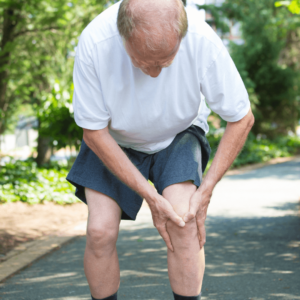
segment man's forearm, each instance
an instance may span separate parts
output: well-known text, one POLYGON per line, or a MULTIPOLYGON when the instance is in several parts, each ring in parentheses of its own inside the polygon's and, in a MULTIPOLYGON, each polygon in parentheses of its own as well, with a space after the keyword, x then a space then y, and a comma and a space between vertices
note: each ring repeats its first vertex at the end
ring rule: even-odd
POLYGON ((90 149, 97 155, 107 168, 123 182, 137 193, 148 201, 152 201, 155 196, 156 192, 149 184, 145 178, 133 164, 112 137, 109 133, 107 128, 100 130, 90 130, 84 129, 84 134, 83 136, 84 140, 90 149))
POLYGON ((218 182, 229 168, 238 154, 242 148, 252 127, 254 123, 254 118, 251 109, 244 118, 237 122, 232 123, 228 123, 226 127, 225 132, 221 140, 211 166, 201 185, 201 190, 204 191, 206 190, 210 193, 218 182))

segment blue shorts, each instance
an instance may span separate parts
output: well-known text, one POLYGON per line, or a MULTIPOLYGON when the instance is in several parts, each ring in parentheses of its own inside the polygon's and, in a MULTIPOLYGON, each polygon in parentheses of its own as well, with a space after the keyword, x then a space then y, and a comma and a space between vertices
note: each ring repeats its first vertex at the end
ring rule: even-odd
MULTIPOLYGON (((128 148, 122 148, 132 163, 136 166, 146 179, 152 181, 159 194, 162 194, 163 190, 168 186, 179 182, 192 181, 198 188, 202 180, 202 175, 208 162, 210 153, 210 147, 203 130, 197 126, 193 125, 177 135, 171 144, 166 148, 158 152, 151 154, 147 154, 128 148)), ((76 187, 75 195, 82 201, 86 203, 85 191, 85 187, 98 191, 114 199, 118 204, 122 210, 122 219, 126 219, 135 220, 137 214, 144 200, 135 192, 118 179, 115 175, 110 172, 102 162, 86 144, 82 141, 80 152, 74 164, 67 177, 67 180, 76 187)))

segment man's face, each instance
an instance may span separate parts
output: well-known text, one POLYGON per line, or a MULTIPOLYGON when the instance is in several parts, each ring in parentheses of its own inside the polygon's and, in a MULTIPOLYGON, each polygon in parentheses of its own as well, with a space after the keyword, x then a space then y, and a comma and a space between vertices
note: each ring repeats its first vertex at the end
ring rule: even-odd
POLYGON ((125 48, 127 52, 131 59, 132 63, 134 67, 138 68, 144 73, 152 77, 158 77, 161 72, 162 68, 169 67, 172 63, 179 49, 181 40, 175 39, 171 40, 170 45, 165 49, 156 53, 152 52, 146 53, 143 52, 142 43, 143 43, 142 39, 136 39, 134 40, 125 42, 125 48))

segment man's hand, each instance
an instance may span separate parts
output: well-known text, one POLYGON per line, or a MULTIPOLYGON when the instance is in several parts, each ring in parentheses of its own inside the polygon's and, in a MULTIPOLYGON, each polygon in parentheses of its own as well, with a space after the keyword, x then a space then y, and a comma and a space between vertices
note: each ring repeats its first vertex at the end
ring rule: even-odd
POLYGON ((205 220, 206 220, 208 205, 209 205, 212 194, 211 192, 203 192, 200 187, 193 195, 190 200, 190 208, 189 212, 187 212, 183 218, 184 222, 188 222, 195 218, 196 218, 197 227, 198 229, 198 235, 200 247, 201 250, 206 241, 205 220))
POLYGON ((149 203, 148 201, 148 203, 152 214, 153 222, 154 225, 164 240, 169 250, 170 249, 173 253, 174 249, 172 245, 170 237, 167 231, 167 223, 169 219, 180 227, 184 227, 185 223, 182 218, 177 215, 173 209, 171 204, 163 197, 158 194, 156 200, 149 203))
POLYGON ((207 213, 208 206, 212 195, 212 192, 215 186, 231 165, 243 146, 250 130, 254 123, 254 118, 250 108, 248 115, 236 122, 228 122, 226 128, 225 132, 221 140, 217 151, 210 168, 201 185, 191 198, 190 203, 190 211, 184 216, 183 221, 188 222, 196 217, 200 247, 201 249, 206 241, 206 234, 204 225, 207 213))
POLYGON ((166 243, 167 247, 172 251, 174 250, 172 246, 171 241, 166 229, 166 224, 168 220, 172 220, 176 225, 183 227, 185 224, 182 219, 176 214, 171 205, 167 200, 157 193, 155 189, 151 186, 145 178, 133 164, 115 141, 110 135, 107 126, 105 129, 99 130, 92 130, 84 129, 84 139, 86 143, 113 174, 128 186, 139 194, 143 198, 147 201, 151 210, 153 221, 155 226, 166 243))

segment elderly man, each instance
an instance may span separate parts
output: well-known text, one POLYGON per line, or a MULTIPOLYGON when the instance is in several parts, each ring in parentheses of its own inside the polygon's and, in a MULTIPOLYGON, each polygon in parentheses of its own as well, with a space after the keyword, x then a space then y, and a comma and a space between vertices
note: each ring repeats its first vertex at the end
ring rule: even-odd
POLYGON ((107 9, 92 21, 82 33, 77 49, 74 70, 74 92, 73 101, 76 124, 83 128, 83 141, 79 155, 67 179, 77 187, 76 195, 88 205, 87 243, 84 258, 84 268, 93 299, 116 299, 120 281, 120 274, 116 244, 121 219, 135 219, 144 198, 150 207, 154 224, 168 247, 168 264, 169 278, 175 299, 200 299, 205 265, 204 248, 206 237, 204 224, 208 206, 214 187, 230 166, 242 147, 254 121, 245 87, 224 45, 212 29, 204 22, 199 21, 197 13, 187 12, 180 0, 124 0, 107 9), (209 111, 201 97, 202 91, 210 108, 228 122, 226 129, 212 164, 204 180, 202 175, 208 160, 210 148, 204 134, 208 132, 207 118, 209 111), (156 190, 148 182, 148 178, 154 183, 156 190))

